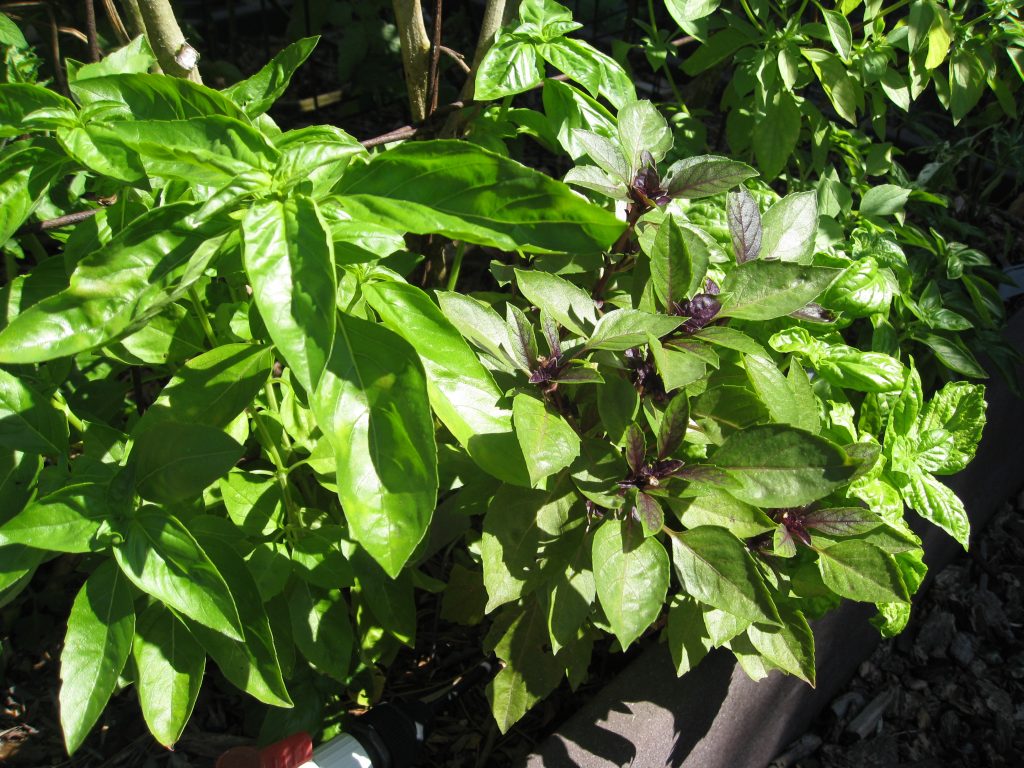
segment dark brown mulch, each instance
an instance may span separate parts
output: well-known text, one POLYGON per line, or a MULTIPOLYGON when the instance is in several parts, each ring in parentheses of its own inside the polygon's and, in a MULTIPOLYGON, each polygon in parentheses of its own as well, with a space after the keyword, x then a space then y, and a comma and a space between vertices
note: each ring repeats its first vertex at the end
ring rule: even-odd
POLYGON ((772 763, 773 768, 969 768, 984 766, 998 768, 1020 765, 1024 747, 1024 606, 1024 493, 1005 505, 971 549, 937 576, 903 635, 882 643, 842 694, 836 697, 805 735, 772 763))

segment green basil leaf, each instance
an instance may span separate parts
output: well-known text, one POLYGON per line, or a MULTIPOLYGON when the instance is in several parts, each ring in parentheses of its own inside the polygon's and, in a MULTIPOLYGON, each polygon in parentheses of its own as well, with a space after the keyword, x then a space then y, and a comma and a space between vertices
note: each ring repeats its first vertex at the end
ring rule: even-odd
POLYGON ((713 526, 701 526, 672 537, 673 563, 684 592, 698 601, 715 607, 743 620, 766 622, 773 625, 779 623, 779 614, 757 569, 745 545, 725 529, 713 526))
POLYGON ((342 206, 356 219, 366 219, 418 234, 434 233, 504 250, 543 253, 595 253, 609 248, 626 226, 611 213, 585 201, 561 182, 477 146, 455 141, 410 142, 375 156, 367 165, 351 166, 337 188, 342 206))
POLYGON ((839 596, 858 601, 878 603, 908 602, 909 598, 905 584, 892 557, 870 543, 856 540, 846 540, 818 549, 818 566, 825 585, 839 596))
POLYGON ((495 648, 495 654, 507 664, 488 685, 485 693, 500 732, 505 733, 535 704, 556 688, 563 675, 563 667, 547 649, 548 635, 545 625, 545 614, 535 601, 530 601, 525 609, 510 624, 495 648))
POLYGON ((124 542, 114 548, 114 555, 122 571, 140 589, 175 610, 199 623, 236 640, 242 640, 242 627, 235 602, 223 577, 199 544, 177 518, 155 507, 142 507, 127 524, 124 542))
POLYGON ((691 498, 670 500, 670 504, 685 527, 689 529, 710 525, 723 527, 739 539, 747 539, 774 529, 776 524, 760 509, 734 498, 724 491, 712 488, 702 488, 700 493, 691 498))
POLYGON ((617 135, 629 168, 631 177, 641 169, 641 160, 643 152, 649 152, 655 162, 662 160, 673 145, 673 135, 665 119, 654 105, 649 100, 631 102, 618 111, 617 135))
POLYGON ((242 121, 221 115, 209 115, 185 120, 134 120, 110 123, 92 128, 90 134, 93 138, 104 137, 120 142, 138 154, 148 175, 219 187, 227 185, 238 175, 256 170, 267 171, 267 186, 270 180, 269 173, 276 165, 279 153, 259 131, 242 121))
POLYGON ((134 596, 130 585, 111 560, 107 560, 90 575, 76 597, 72 606, 61 656, 60 719, 68 753, 73 754, 78 749, 106 706, 130 653, 135 629, 134 596))
MULTIPOLYGON (((282 152, 274 172, 274 180, 276 188, 288 190, 301 183, 310 183, 312 187, 311 195, 316 199, 329 192, 342 176, 356 156, 366 156, 366 151, 356 139, 335 126, 310 126, 286 132, 274 140, 274 146, 282 152)), ((330 225, 337 252, 340 239, 344 241, 350 238, 339 238, 339 232, 334 228, 345 225, 343 221, 332 221, 330 225)), ((369 228, 360 224, 360 229, 353 232, 353 239, 366 241, 369 228)), ((380 256, 385 256, 405 245, 399 238, 398 248, 391 248, 380 256)))
POLYGON ((700 605, 693 598, 683 595, 676 595, 671 598, 668 614, 667 635, 669 648, 677 674, 679 677, 692 669, 705 657, 712 647, 700 605))
POLYGON ((688 227, 678 225, 674 216, 668 215, 661 224, 650 252, 651 285, 663 307, 672 308, 672 302, 678 302, 691 296, 703 286, 711 254, 703 240, 688 227))
POLYGON ((222 345, 193 358, 178 369, 175 375, 162 390, 159 397, 147 410, 132 432, 136 437, 151 428, 170 421, 204 425, 220 429, 225 428, 248 407, 270 377, 273 365, 273 356, 269 348, 259 345, 238 343, 222 345))
POLYGON ((590 614, 596 595, 596 581, 591 565, 592 539, 582 525, 572 531, 562 534, 557 544, 568 550, 564 568, 558 570, 551 583, 547 619, 549 635, 553 652, 557 654, 560 650, 576 641, 580 629, 590 614))
POLYGON ((860 216, 870 217, 891 215, 901 212, 912 190, 892 184, 882 184, 869 189, 862 197, 859 209, 860 216))
POLYGON ((227 473, 244 454, 244 448, 219 428, 202 424, 188 424, 168 421, 137 436, 129 461, 134 467, 137 492, 145 499, 168 504, 193 500, 199 497, 205 488, 227 473))
MULTIPOLYGON (((235 639, 176 613, 192 634, 206 650, 224 675, 233 685, 262 702, 277 707, 292 707, 293 703, 285 686, 274 638, 265 607, 255 580, 246 563, 231 546, 211 536, 203 536, 202 545, 208 556, 227 584, 238 608, 244 640, 235 639)), ((278 561, 275 567, 287 567, 287 560, 283 564, 278 561)))
POLYGON ((245 121, 245 115, 231 100, 221 93, 199 84, 182 78, 144 73, 120 73, 76 81, 70 84, 73 95, 83 106, 103 102, 111 102, 122 105, 132 120, 175 120, 219 114, 245 121))
POLYGON ((829 36, 834 48, 843 60, 849 60, 851 56, 853 41, 851 25, 844 15, 836 11, 824 10, 823 13, 829 36))
POLYGON ((752 144, 757 164, 766 180, 775 178, 784 170, 795 152, 800 136, 802 116, 794 98, 788 93, 780 91, 770 100, 766 102, 764 116, 753 125, 752 144))
POLYGON ((310 401, 317 422, 334 449, 337 465, 338 493, 353 535, 393 579, 397 576, 425 534, 435 505, 437 489, 437 455, 424 371, 414 348, 396 333, 376 324, 347 315, 339 315, 335 344, 323 376, 310 401))
POLYGON ((681 27, 685 27, 689 23, 705 17, 711 14, 719 7, 721 0, 665 0, 665 6, 674 21, 681 27))
POLYGON ((254 299, 271 338, 296 378, 307 392, 312 392, 324 371, 335 336, 337 289, 332 242, 315 202, 305 196, 293 196, 283 201, 268 201, 252 205, 242 224, 244 265, 253 288, 254 299))
POLYGON ((596 589, 600 603, 621 646, 625 649, 645 631, 659 615, 666 596, 669 580, 669 559, 664 547, 656 538, 644 536, 638 525, 629 521, 608 520, 600 526, 594 536, 592 554, 593 562, 601 564, 595 572, 596 589))
POLYGON ((591 332, 598 321, 594 300, 586 291, 564 279, 550 273, 534 270, 523 270, 515 269, 516 282, 525 297, 534 305, 548 314, 564 327, 585 339, 591 332))
POLYGON ((952 434, 953 448, 945 462, 938 469, 934 470, 936 474, 951 474, 961 471, 973 458, 986 421, 986 406, 983 387, 965 382, 949 382, 933 396, 921 413, 917 428, 920 433, 941 428, 952 434))
POLYGON ((783 425, 761 425, 732 433, 710 458, 715 467, 726 470, 741 483, 739 488, 728 488, 729 493, 741 500, 758 506, 779 508, 802 506, 821 498, 850 481, 858 465, 837 445, 821 437, 783 425))
POLYGON ((7 242, 28 219, 40 204, 53 183, 67 172, 69 166, 67 158, 45 146, 28 146, 19 149, 16 143, 15 149, 0 160, 0 242, 7 242))
MULTIPOLYGON (((427 391, 434 412, 480 467, 500 480, 526 486, 529 481, 526 465, 513 434, 511 413, 503 404, 506 399, 490 374, 442 313, 422 290, 403 283, 378 283, 364 286, 364 296, 389 328, 399 334, 416 349, 427 377, 427 391)), ((507 327, 494 312, 488 313, 478 304, 481 316, 500 324, 501 334, 507 334, 507 327)), ((458 306, 463 307, 466 302, 458 301, 458 306)))
POLYGON ((948 368, 960 374, 974 378, 988 378, 988 375, 970 350, 960 338, 947 336, 934 333, 913 333, 914 338, 932 351, 937 359, 948 368))
POLYGON ((345 684, 348 680, 353 644, 353 633, 347 604, 339 590, 326 591, 314 589, 301 580, 294 580, 288 594, 288 603, 294 640, 296 645, 309 662, 322 672, 345 684))
POLYGON ((798 403, 785 375, 782 374, 773 360, 761 356, 745 355, 743 359, 746 374, 760 400, 765 404, 774 422, 798 426, 803 419, 801 404, 798 403))
POLYGON ((470 296, 453 292, 437 291, 436 293, 441 310, 450 323, 458 330, 460 334, 478 348, 490 354, 495 362, 512 371, 508 352, 506 348, 508 343, 508 326, 498 313, 490 306, 470 296))
POLYGON ((684 318, 654 314, 632 309, 616 309, 602 316, 598 322, 592 335, 586 345, 587 349, 601 349, 621 351, 647 343, 648 334, 657 338, 664 336, 673 331, 683 322, 684 318))
POLYGON ((137 673, 136 688, 143 716, 150 731, 159 742, 170 749, 180 737, 190 717, 200 690, 205 670, 206 652, 181 622, 160 603, 153 603, 146 608, 138 619, 132 649, 137 673))
POLYGON ((67 454, 69 433, 66 415, 50 401, 8 372, 0 369, 0 446, 26 452, 54 456, 67 454))
MULTIPOLYGON (((801 308, 821 294, 838 274, 840 270, 779 261, 766 261, 763 258, 738 265, 727 277, 722 287, 723 294, 721 315, 749 320, 767 320, 784 316, 801 308)), ((767 235, 761 254, 767 254, 768 250, 767 235)))
POLYGON ((553 411, 542 401, 528 394, 517 394, 513 402, 513 425, 529 471, 531 485, 536 487, 546 478, 569 466, 580 454, 580 437, 561 415, 553 411))
POLYGON ((534 44, 509 36, 499 35, 478 66, 475 75, 474 99, 483 100, 494 100, 526 91, 541 84, 543 77, 540 54, 534 44))
POLYGON ((768 627, 762 624, 753 624, 746 629, 747 636, 754 648, 769 662, 780 669, 805 681, 813 687, 816 677, 814 639, 813 634, 803 614, 798 611, 782 611, 782 625, 768 627))
POLYGON ((105 522, 112 522, 127 511, 112 499, 109 486, 89 482, 65 486, 54 492, 36 499, 18 514, 0 526, 0 545, 19 544, 52 551, 79 553, 99 550, 106 545, 96 539, 105 522))
POLYGON ((254 118, 266 112, 281 95, 285 92, 294 73, 310 55, 319 40, 319 35, 300 39, 288 45, 252 76, 236 83, 223 91, 223 95, 239 106, 249 118, 254 118))
POLYGON ((815 191, 790 194, 775 203, 765 212, 762 221, 763 230, 761 258, 801 264, 809 264, 812 257, 818 221, 817 198, 815 191))
POLYGON ((949 487, 925 472, 917 471, 910 475, 908 484, 900 489, 901 495, 906 503, 923 517, 944 530, 968 550, 970 534, 970 522, 962 501, 949 487))
POLYGON ((146 73, 158 62, 145 35, 140 35, 126 45, 104 56, 101 61, 82 65, 77 70, 71 79, 75 82, 91 78, 128 73, 146 73))
POLYGON ((26 129, 24 125, 25 117, 31 113, 42 109, 65 110, 74 115, 74 104, 68 99, 54 91, 35 84, 25 83, 0 83, 0 139, 14 138, 23 134, 26 129))
POLYGON ((203 267, 217 252, 226 223, 218 219, 196 224, 188 218, 199 206, 192 203, 175 203, 148 211, 134 220, 108 243, 79 262, 67 289, 32 306, 12 320, 0 333, 0 361, 12 363, 35 363, 71 355, 100 346, 137 327, 178 298, 201 273, 203 267))

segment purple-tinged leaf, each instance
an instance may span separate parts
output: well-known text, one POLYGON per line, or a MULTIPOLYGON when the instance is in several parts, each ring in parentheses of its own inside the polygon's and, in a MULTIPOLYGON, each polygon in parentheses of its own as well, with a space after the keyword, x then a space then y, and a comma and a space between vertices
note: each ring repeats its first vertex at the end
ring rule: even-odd
POLYGON ((537 361, 538 349, 533 327, 529 320, 519 308, 510 303, 507 306, 507 321, 509 328, 509 335, 510 347, 517 365, 528 373, 536 367, 537 361))
POLYGON ((662 460, 667 458, 678 449, 685 435, 689 421, 689 406, 688 399, 684 393, 680 393, 670 401, 663 416, 658 435, 658 459, 662 460))
POLYGON ((790 313, 790 317, 797 319, 815 323, 828 324, 835 321, 835 313, 814 302, 811 302, 802 308, 790 313))
POLYGON ((730 192, 727 198, 727 213, 730 232, 737 263, 742 263, 756 259, 760 252, 762 237, 762 227, 760 214, 756 201, 745 188, 741 188, 735 192, 730 192))
POLYGON ((661 531, 664 524, 664 512, 658 501, 653 497, 645 493, 638 491, 636 495, 635 512, 643 527, 645 536, 651 536, 661 531))
POLYGON ((559 337, 559 333, 557 325, 548 313, 542 310, 540 316, 542 330, 549 349, 551 358, 558 358, 562 356, 562 350, 559 337))
POLYGON ((793 534, 784 524, 780 524, 775 530, 773 537, 773 554, 780 557, 787 558, 795 557, 797 549, 793 534))
POLYGON ((870 510, 860 507, 843 507, 815 510, 807 513, 803 518, 803 525, 829 535, 842 536, 858 535, 873 530, 881 525, 882 521, 870 510))
POLYGON ((627 463, 634 474, 639 473, 645 464, 646 452, 646 442, 641 428, 637 424, 633 424, 627 429, 626 436, 626 450, 625 454, 627 463))
POLYGON ((750 178, 758 175, 757 171, 749 165, 723 157, 711 155, 704 155, 684 159, 676 162, 667 171, 665 182, 666 189, 670 197, 695 199, 715 195, 730 189, 750 178))

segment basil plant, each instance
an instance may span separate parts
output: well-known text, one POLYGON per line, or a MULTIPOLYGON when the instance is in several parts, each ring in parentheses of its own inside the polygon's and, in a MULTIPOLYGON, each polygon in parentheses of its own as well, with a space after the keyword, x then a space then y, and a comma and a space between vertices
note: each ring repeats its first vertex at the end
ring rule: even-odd
POLYGON ((323 708, 379 696, 381 672, 415 639, 424 594, 442 591, 442 620, 487 627, 483 649, 505 663, 486 691, 503 732, 562 681, 582 682, 595 643, 607 635, 623 650, 661 629, 681 675, 714 647, 726 646, 755 679, 776 668, 814 683, 813 620, 846 599, 875 604, 882 633, 900 632, 925 571, 919 540, 903 517, 907 505, 967 546, 969 527, 962 503, 940 480, 970 462, 984 422, 982 387, 956 380, 926 395, 912 360, 896 343, 887 351, 860 350, 839 329, 857 267, 815 247, 819 216, 814 192, 774 199, 745 164, 712 155, 668 161, 674 136, 652 103, 630 99, 595 130, 549 123, 579 150, 567 184, 477 144, 451 140, 412 141, 370 153, 338 127, 316 126, 283 131, 265 114, 316 41, 295 42, 254 76, 224 91, 149 72, 153 55, 140 39, 101 62, 72 69, 70 99, 33 83, 0 84, 0 235, 6 266, 0 327, 0 604, 10 604, 54 558, 67 558, 79 577, 61 658, 60 716, 69 753, 79 747, 115 692, 132 685, 154 737, 167 746, 179 739, 209 669, 267 707, 264 736, 289 723, 316 729, 323 708), (453 267, 444 291, 421 288, 418 269, 454 242, 464 290, 453 267), (724 212, 725 227, 704 230, 691 215, 696 201, 724 212), (40 235, 39 220, 88 209, 92 213, 40 235))

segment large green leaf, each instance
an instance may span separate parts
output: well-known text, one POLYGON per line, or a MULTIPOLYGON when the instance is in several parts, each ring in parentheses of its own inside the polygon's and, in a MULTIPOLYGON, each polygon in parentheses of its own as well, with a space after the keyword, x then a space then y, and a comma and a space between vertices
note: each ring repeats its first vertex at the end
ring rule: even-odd
POLYGON ((73 114, 74 105, 68 99, 54 91, 35 84, 25 83, 0 83, 0 139, 9 139, 23 134, 26 130, 23 124, 25 116, 39 109, 56 110, 66 110, 73 114))
POLYGON ((125 73, 146 73, 158 62, 145 35, 141 34, 126 45, 106 55, 100 61, 78 66, 70 80, 77 81, 92 78, 125 73))
POLYGON ((20 143, 14 145, 14 151, 8 151, 0 161, 0 242, 7 242, 29 218, 44 199, 52 184, 70 169, 66 156, 55 147, 40 145, 18 147, 20 143))
POLYGON ((240 107, 248 117, 254 118, 267 111, 278 98, 285 92, 294 73, 310 55, 318 42, 320 36, 314 36, 299 39, 285 47, 255 74, 234 84, 221 93, 240 107))
POLYGON ((78 553, 94 551, 105 545, 96 538, 105 522, 112 522, 127 511, 127 506, 119 504, 114 498, 108 485, 90 482, 67 485, 34 501, 0 527, 0 545, 19 544, 52 551, 78 553))
POLYGON ((610 520, 599 527, 593 538, 592 560, 599 565, 595 569, 596 590, 600 603, 621 646, 625 649, 651 625, 660 613, 667 591, 669 580, 669 558, 662 544, 654 537, 645 538, 639 524, 635 522, 610 520))
POLYGON ((242 640, 242 629, 235 601, 222 575, 196 540, 176 517, 155 507, 142 507, 126 525, 124 542, 114 548, 114 555, 122 570, 134 584, 166 605, 199 623, 236 640, 242 640))
MULTIPOLYGON (((249 568, 232 546, 213 537, 201 535, 203 548, 227 584, 238 608, 244 640, 234 639, 187 618, 183 619, 190 631, 210 655, 226 678, 233 684, 261 702, 278 707, 291 707, 293 703, 285 686, 274 638, 265 607, 253 575, 249 568)), ((274 567, 282 568, 279 561, 274 567)), ((282 567, 287 568, 287 560, 282 567)))
POLYGON ((159 742, 170 749, 179 738, 191 714, 200 690, 205 669, 206 652, 181 622, 160 603, 152 603, 139 617, 132 646, 132 651, 137 672, 136 687, 143 716, 150 731, 159 742))
POLYGON ((586 337, 592 330, 597 321, 597 315, 594 300, 586 291, 565 279, 549 273, 535 270, 523 270, 515 269, 516 282, 523 294, 533 305, 546 312, 560 324, 579 336, 586 337))
POLYGON ((935 470, 935 474, 951 474, 962 470, 973 458, 986 421, 985 410, 984 387, 964 382, 950 382, 935 394, 922 411, 917 429, 921 433, 941 428, 953 436, 953 449, 941 467, 935 470))
POLYGON ((0 446, 26 452, 55 456, 67 453, 69 435, 66 415, 50 401, 7 371, 0 369, 0 446))
POLYGON ((969 544, 970 532, 970 521, 963 503, 953 490, 927 472, 915 471, 910 475, 908 484, 899 490, 907 504, 923 517, 944 530, 960 543, 966 550, 969 544))
POLYGON ((600 318, 591 337, 587 343, 587 348, 621 351, 647 343, 649 335, 658 338, 669 334, 683 322, 684 318, 659 315, 632 309, 615 309, 600 318))
POLYGON ((535 600, 529 600, 524 610, 514 619, 496 644, 495 653, 506 664, 486 689, 486 695, 500 732, 505 733, 535 704, 554 690, 562 676, 563 668, 547 647, 548 639, 545 623, 545 613, 535 600))
POLYGON ((663 307, 672 308, 672 302, 679 302, 691 296, 702 286, 707 271, 710 255, 706 243, 689 228, 678 224, 674 216, 668 215, 661 224, 650 252, 651 283, 663 307))
POLYGON ((475 75, 475 84, 474 97, 479 100, 493 100, 525 91, 540 84, 543 80, 541 61, 535 45, 512 36, 501 36, 489 49, 477 68, 475 75))
POLYGON ((814 191, 790 194, 774 203, 765 213, 762 219, 763 234, 760 253, 762 259, 809 264, 812 258, 818 220, 817 197, 814 191))
POLYGON ((760 259, 739 264, 727 277, 722 287, 723 295, 723 306, 720 315, 749 320, 767 320, 783 316, 802 308, 825 290, 841 270, 831 268, 810 266, 787 262, 762 260, 767 253, 767 235, 764 235, 760 259))
POLYGON ((908 602, 909 598, 906 587, 892 556, 866 541, 846 540, 819 549, 818 564, 823 582, 836 594, 853 600, 877 603, 908 602))
POLYGON ((435 505, 438 486, 436 448, 425 373, 414 348, 399 335, 379 325, 347 315, 339 315, 335 346, 311 403, 317 422, 336 452, 338 493, 354 537, 393 578, 399 573, 426 532, 435 505))
POLYGON ((75 753, 99 717, 116 687, 118 679, 130 653, 135 629, 132 587, 111 560, 107 560, 89 576, 73 603, 61 657, 60 718, 68 754, 75 753))
POLYGON ((512 429, 511 413, 505 404, 504 394, 457 331, 423 291, 408 284, 389 282, 364 286, 364 295, 385 324, 415 348, 426 374, 429 398, 434 412, 481 468, 498 479, 519 485, 530 484, 526 464, 512 429))
POLYGON ((727 471, 740 482, 740 488, 728 487, 728 492, 743 501, 759 506, 776 508, 802 506, 823 497, 833 490, 849 482, 859 466, 840 447, 822 437, 784 425, 763 425, 749 427, 731 434, 710 459, 714 465, 727 471))
POLYGON ((224 186, 240 174, 256 170, 266 171, 269 186, 269 171, 274 168, 279 153, 257 129, 239 120, 221 115, 209 115, 185 120, 134 120, 109 123, 91 130, 90 135, 110 138, 120 142, 138 154, 148 174, 216 187, 224 186))
POLYGON ((781 626, 767 626, 756 623, 747 628, 747 637, 751 643, 767 660, 787 673, 803 679, 813 687, 816 677, 814 639, 813 634, 803 614, 798 611, 782 611, 782 619, 781 626))
POLYGON ((189 218, 200 206, 192 203, 175 203, 143 213, 105 245, 82 259, 72 275, 68 289, 35 304, 12 320, 0 333, 0 363, 35 363, 71 355, 105 344, 138 325, 176 299, 201 272, 201 267, 214 256, 229 222, 209 219, 198 225, 189 218), (182 279, 182 270, 187 264, 190 268, 182 279))
POLYGON ((242 224, 244 262, 253 290, 253 297, 271 338, 295 376, 308 393, 313 391, 323 372, 334 340, 337 312, 335 306, 337 289, 332 240, 314 201, 304 196, 292 196, 283 201, 269 200, 251 206, 242 224))
POLYGON ((531 485, 537 486, 546 478, 568 467, 580 454, 580 437, 561 415, 551 409, 542 401, 528 394, 522 393, 515 396, 513 404, 513 420, 516 434, 529 471, 531 485))
POLYGON ((84 105, 100 102, 111 102, 121 105, 130 119, 145 120, 174 120, 218 114, 246 121, 245 114, 224 94, 188 80, 170 76, 139 73, 126 73, 86 79, 71 83, 72 94, 84 105))
POLYGON ((155 428, 148 429, 136 438, 130 460, 135 472, 136 488, 140 497, 157 502, 170 504, 197 499, 205 488, 227 473, 244 454, 244 448, 220 428, 203 424, 180 423, 168 421, 155 428))
POLYGON ((593 253, 609 248, 626 226, 612 214, 582 199, 561 182, 472 144, 453 141, 410 142, 375 156, 367 165, 351 167, 337 188, 343 207, 355 218, 363 218, 416 234, 436 234, 511 251, 566 253, 593 253))
POLYGON ((288 594, 293 636, 296 644, 303 654, 316 668, 343 683, 347 682, 353 643, 353 635, 346 602, 338 589, 328 592, 311 587, 301 580, 294 580, 288 594))
POLYGON ((170 421, 202 425, 223 430, 248 406, 270 377, 274 359, 269 348, 261 345, 239 343, 222 345, 193 358, 179 368, 137 424, 132 433, 137 437, 152 428, 170 421))
POLYGON ((672 537, 673 563, 684 592, 698 601, 710 605, 746 621, 758 621, 774 624, 779 621, 778 613, 761 576, 744 544, 727 530, 714 526, 699 526, 672 537))

